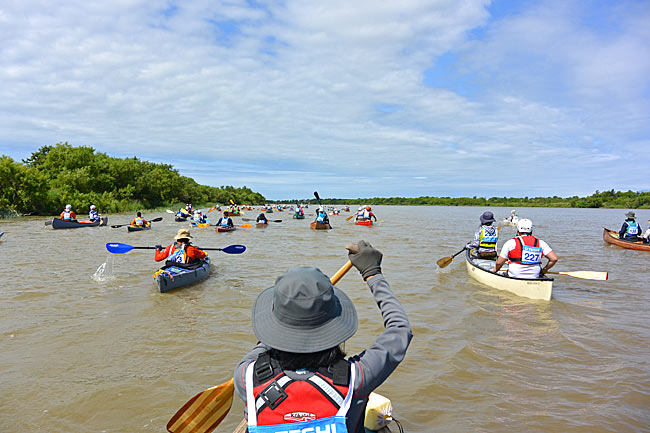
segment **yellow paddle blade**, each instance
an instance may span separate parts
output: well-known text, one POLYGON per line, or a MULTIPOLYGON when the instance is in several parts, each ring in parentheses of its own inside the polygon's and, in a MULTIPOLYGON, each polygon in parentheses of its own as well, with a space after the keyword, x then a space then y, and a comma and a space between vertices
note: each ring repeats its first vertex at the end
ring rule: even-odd
POLYGON ((570 276, 576 278, 594 280, 608 280, 608 272, 588 271, 574 271, 570 272, 545 272, 548 274, 563 275, 570 276))
POLYGON ((438 260, 437 263, 438 267, 443 268, 447 267, 453 260, 453 258, 452 256, 448 256, 438 260))
POLYGON ((200 223, 196 224, 197 227, 202 228, 206 228, 211 226, 211 224, 207 223, 200 223))
POLYGON ((208 433, 214 430, 218 424, 222 421, 229 411, 231 407, 234 393, 234 380, 232 378, 227 382, 205 390, 199 393, 192 398, 180 409, 176 413, 170 420, 167 425, 168 432, 175 433, 208 433))

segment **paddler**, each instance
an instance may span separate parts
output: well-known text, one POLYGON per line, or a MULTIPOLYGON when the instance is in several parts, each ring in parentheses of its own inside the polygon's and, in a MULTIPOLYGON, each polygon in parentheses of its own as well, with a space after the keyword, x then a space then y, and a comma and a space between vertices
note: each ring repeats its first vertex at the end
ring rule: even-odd
POLYGON ((329 219, 325 210, 321 207, 316 219, 316 222, 329 225, 329 219))
POLYGON ((533 236, 533 225, 531 220, 523 218, 519 220, 517 224, 517 237, 509 240, 504 244, 498 257, 493 271, 498 272, 506 261, 509 261, 508 272, 508 276, 518 278, 534 279, 539 278, 556 264, 558 260, 557 256, 546 242, 533 236), (541 267, 542 257, 546 257, 548 261, 544 268, 541 267))
POLYGON ((130 225, 135 226, 142 227, 146 227, 149 223, 142 216, 142 212, 138 211, 135 218, 130 222, 130 225))
POLYGON ((195 210, 192 218, 192 222, 196 224, 203 224, 206 222, 205 219, 200 210, 195 210))
POLYGON ((91 222, 95 222, 100 220, 100 216, 98 213, 95 205, 91 205, 89 209, 89 219, 91 222))
POLYGON ((506 220, 510 222, 515 222, 518 220, 517 211, 513 209, 510 214, 510 215, 506 220))
POLYGON ((223 216, 218 220, 217 225, 217 226, 230 227, 234 227, 233 221, 232 220, 229 216, 225 216, 225 211, 223 216))
POLYGON ((371 212, 371 206, 366 206, 363 212, 363 219, 364 221, 371 220, 373 217, 376 222, 377 220, 377 219, 375 215, 371 212))
POLYGON ((362 221, 363 219, 364 212, 365 208, 365 206, 360 206, 356 212, 355 221, 362 221))
POLYGON ((385 381, 405 357, 412 333, 406 313, 381 272, 382 253, 364 241, 359 241, 357 254, 348 253, 350 260, 367 283, 383 318, 385 329, 367 349, 352 357, 346 357, 343 344, 357 332, 358 322, 355 306, 344 292, 332 286, 328 277, 315 267, 295 267, 280 275, 273 286, 263 291, 254 302, 252 313, 252 328, 259 342, 238 364, 233 375, 236 392, 247 405, 248 431, 275 431, 364 433, 364 417, 369 394, 385 381))
POLYGON ((466 245, 466 249, 477 248, 477 257, 483 259, 496 259, 497 255, 498 228, 491 225, 495 222, 494 214, 490 211, 485 211, 479 218, 481 224, 477 230, 475 231, 474 240, 466 245))
POLYGON ((639 241, 642 230, 640 226, 636 221, 635 211, 629 211, 625 214, 626 218, 619 232, 619 239, 630 241, 639 241))
MULTIPOLYGON (((650 244, 650 227, 649 225, 649 227, 646 231, 643 236, 644 239, 644 243, 649 244, 650 244)), ((648 224, 650 225, 650 224, 650 220, 648 220, 648 224)))
POLYGON ((68 204, 67 204, 64 211, 60 214, 60 219, 66 221, 76 221, 76 215, 74 211, 72 209, 72 205, 68 204))
POLYGON ((190 239, 192 238, 188 229, 179 229, 176 236, 174 238, 175 242, 164 248, 160 245, 156 245, 155 258, 157 262, 167 259, 167 261, 178 263, 194 263, 208 256, 205 252, 191 245, 190 239))
POLYGON ((262 212, 257 216, 256 221, 257 224, 268 224, 268 221, 264 212, 262 212))

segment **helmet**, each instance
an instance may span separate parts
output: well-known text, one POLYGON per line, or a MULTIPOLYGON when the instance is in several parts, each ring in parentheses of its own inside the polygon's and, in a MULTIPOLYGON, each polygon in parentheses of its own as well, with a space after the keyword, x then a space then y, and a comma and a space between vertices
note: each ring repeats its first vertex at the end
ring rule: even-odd
POLYGON ((533 225, 532 221, 529 219, 523 218, 518 221, 517 226, 517 231, 523 233, 532 233, 533 225))
POLYGON ((371 210, 371 207, 370 206, 366 206, 366 210, 369 211, 371 210))
POLYGON ((68 204, 67 204, 65 208, 67 209, 65 210, 70 210, 72 209, 72 205, 68 204))
POLYGON ((513 209, 511 212, 511 214, 515 214, 516 212, 517 211, 513 209))
POLYGON ((91 205, 90 208, 92 210, 96 209, 96 206, 95 205, 91 205))

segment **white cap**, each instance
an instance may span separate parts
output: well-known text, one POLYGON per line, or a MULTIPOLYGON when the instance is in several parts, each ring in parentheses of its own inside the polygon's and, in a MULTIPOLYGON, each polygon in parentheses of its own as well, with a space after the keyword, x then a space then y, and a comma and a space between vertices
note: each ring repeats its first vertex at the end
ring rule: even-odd
POLYGON ((92 209, 96 209, 96 206, 95 205, 91 205, 90 207, 91 211, 92 209))
POLYGON ((69 204, 66 205, 66 210, 68 210, 72 209, 72 206, 69 204))
POLYGON ((517 224, 517 231, 521 233, 532 233, 533 225, 532 221, 529 219, 523 218, 525 219, 520 219, 517 224))

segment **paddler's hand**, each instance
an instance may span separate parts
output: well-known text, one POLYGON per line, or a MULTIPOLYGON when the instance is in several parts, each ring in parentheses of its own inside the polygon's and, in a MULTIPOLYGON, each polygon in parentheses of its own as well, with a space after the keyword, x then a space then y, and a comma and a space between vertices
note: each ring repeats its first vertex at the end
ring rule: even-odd
POLYGON ((163 249, 164 248, 160 245, 156 245, 154 248, 158 251, 162 251, 163 249))
POLYGON ((381 273, 381 263, 383 255, 381 252, 373 248, 370 244, 362 240, 355 244, 349 244, 345 247, 350 251, 348 255, 351 262, 359 271, 364 281, 373 276, 381 273))

